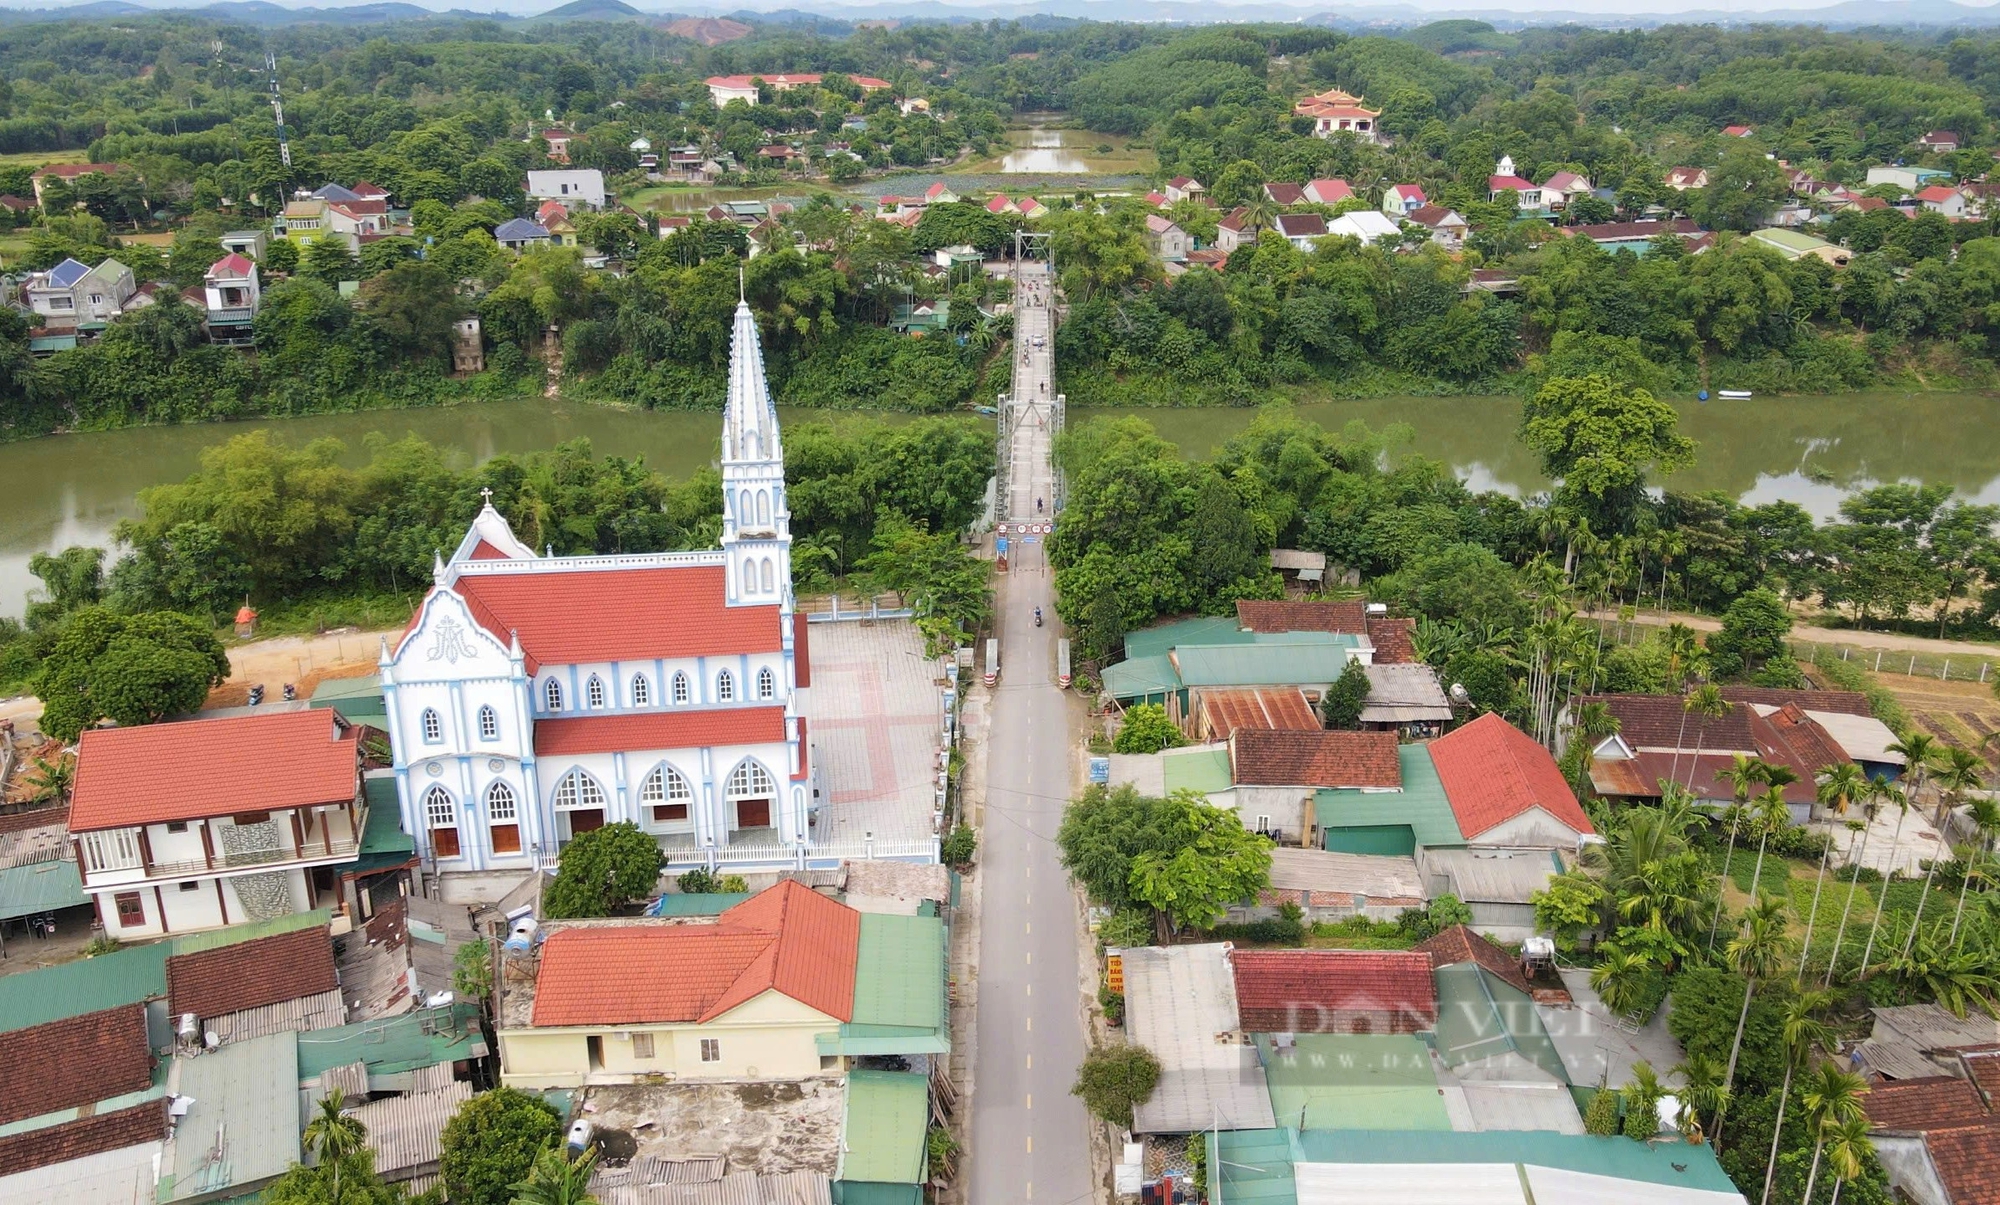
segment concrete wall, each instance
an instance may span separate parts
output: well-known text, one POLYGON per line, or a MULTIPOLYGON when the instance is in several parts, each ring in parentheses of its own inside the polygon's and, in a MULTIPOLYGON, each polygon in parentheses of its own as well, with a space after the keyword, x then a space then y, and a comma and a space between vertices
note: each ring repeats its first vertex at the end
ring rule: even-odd
MULTIPOLYGON (((212 929, 264 918, 253 911, 236 889, 242 876, 218 877, 211 876, 156 884, 111 886, 93 891, 107 935, 125 940, 212 929), (138 894, 145 918, 131 926, 120 923, 116 896, 128 893, 138 894)), ((310 911, 305 868, 281 868, 280 903, 290 914, 310 911)), ((259 879, 271 871, 256 872, 259 879)))

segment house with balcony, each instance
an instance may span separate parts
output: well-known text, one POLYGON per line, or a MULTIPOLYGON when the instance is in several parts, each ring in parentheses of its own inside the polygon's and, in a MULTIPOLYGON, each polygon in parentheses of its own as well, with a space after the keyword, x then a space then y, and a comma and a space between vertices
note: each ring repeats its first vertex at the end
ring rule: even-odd
POLYGON ((249 344, 253 338, 252 326, 260 304, 259 271, 255 263, 239 254, 232 253, 213 263, 204 277, 203 290, 206 321, 211 340, 218 343, 233 344, 249 344))
POLYGON ((105 935, 125 941, 277 918, 326 906, 343 911, 341 871, 359 855, 367 810, 360 770, 358 730, 335 711, 315 709, 88 731, 81 736, 68 830, 76 849, 85 891, 92 897, 105 935))

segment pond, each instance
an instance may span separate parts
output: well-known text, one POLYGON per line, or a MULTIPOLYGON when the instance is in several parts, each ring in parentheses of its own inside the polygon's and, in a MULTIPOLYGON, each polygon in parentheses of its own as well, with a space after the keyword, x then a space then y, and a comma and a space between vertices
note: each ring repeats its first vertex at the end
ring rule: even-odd
MULTIPOLYGON (((85 433, 0 445, 0 480, 8 483, 7 508, 0 512, 0 615, 20 616, 33 581, 26 568, 32 554, 78 544, 106 545, 118 520, 139 515, 136 493, 147 486, 181 480, 199 468, 201 451, 246 431, 269 427, 294 444, 329 435, 348 443, 350 461, 365 460, 362 438, 378 430, 394 438, 410 432, 448 448, 466 465, 503 453, 525 453, 584 436, 600 452, 640 457, 672 477, 714 461, 719 435, 719 412, 633 412, 541 398, 449 407, 85 433)), ((1950 484, 1965 498, 2000 503, 2000 397, 1984 394, 1873 393, 1679 404, 1684 431, 1699 443, 1695 465, 1667 480, 1676 489, 1720 490, 1750 502, 1791 499, 1821 519, 1833 516, 1847 491, 1878 482, 1904 480, 1950 484)), ((1408 449, 1441 460, 1478 488, 1527 496, 1547 487, 1533 456, 1515 440, 1520 401, 1506 397, 1392 398, 1300 404, 1300 415, 1335 430, 1356 419, 1378 429, 1399 422, 1412 428, 1408 449)), ((1255 411, 1238 409, 1076 410, 1073 422, 1101 414, 1137 413, 1191 455, 1205 457, 1251 422, 1255 411)), ((827 418, 826 412, 781 410, 787 424, 827 418)), ((884 421, 907 421, 907 415, 880 414, 884 421)))

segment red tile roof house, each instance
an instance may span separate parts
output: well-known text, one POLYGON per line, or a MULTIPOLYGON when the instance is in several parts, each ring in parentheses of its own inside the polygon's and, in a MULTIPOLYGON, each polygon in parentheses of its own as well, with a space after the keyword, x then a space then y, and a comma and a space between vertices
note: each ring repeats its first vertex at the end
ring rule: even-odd
MULTIPOLYGON (((1805 692, 1784 692, 1797 697, 1762 715, 1752 699, 1730 702, 1724 715, 1708 718, 1686 715, 1680 696, 1622 694, 1583 697, 1578 704, 1601 703, 1620 721, 1620 732, 1601 741, 1593 752, 1591 775, 1594 788, 1606 798, 1639 801, 1658 799, 1664 779, 1678 782, 1700 800, 1723 802, 1732 798, 1733 786, 1718 777, 1740 755, 1787 766, 1799 779, 1782 790, 1794 823, 1806 823, 1814 810, 1818 774, 1850 760, 1829 732, 1798 704, 1812 702, 1805 692)), ((1838 710, 1843 700, 1836 694, 1822 710, 1838 710)), ((1758 696, 1776 701, 1777 695, 1758 696)))
POLYGON ((1376 1034, 1411 1034, 1436 1029, 1438 1006, 1430 956, 1418 951, 1285 950, 1231 950, 1228 956, 1233 970, 1241 1028, 1247 1033, 1376 1034))
POLYGON ((498 1010, 497 1026, 505 1084, 524 1087, 572 1087, 664 1075, 678 1079, 785 1080, 839 1072, 840 1059, 823 1060, 821 1046, 854 1018, 862 916, 855 910, 788 878, 712 918, 576 922, 555 926, 527 966, 533 977, 509 972, 498 1010))
POLYGON ((1596 832, 1550 753, 1499 715, 1489 713, 1430 743, 1428 749, 1462 836, 1472 845, 1574 850, 1579 838, 1596 832))
POLYGON ((1246 828, 1274 833, 1281 844, 1310 841, 1316 827, 1315 793, 1322 790, 1398 791, 1403 783, 1394 732, 1309 731, 1239 727, 1229 737, 1233 803, 1246 828))
POLYGON ((81 177, 89 175, 112 175, 127 169, 126 165, 115 163, 48 164, 31 172, 31 183, 36 204, 42 204, 46 181, 52 178, 59 179, 72 186, 81 177))
POLYGON ((2000 1054, 1990 1049, 1959 1052, 1970 1079, 1949 1075, 1875 1083, 1860 1099, 1869 1122, 1869 1137, 1899 1199, 1910 1199, 1930 1205, 1987 1205, 2000 1200, 2000 1119, 1980 1085, 1992 1084, 1992 1069, 2000 1054))
POLYGON ((80 741, 69 825, 83 879, 107 935, 123 940, 199 930, 348 904, 339 894, 337 867, 355 861, 366 822, 357 729, 327 709, 85 731, 80 741))
POLYGON ((152 1200, 159 1150, 168 1133, 167 1100, 154 1085, 153 1057, 148 1041, 145 1003, 132 1003, 0 1033, 8 1054, 0 1065, 0 1165, 0 1200, 11 1202, 81 1200, 79 1176, 87 1170, 93 1187, 100 1177, 113 1184, 112 1194, 142 1188, 132 1198, 152 1200), (91 1163, 69 1166, 88 1157, 91 1163))

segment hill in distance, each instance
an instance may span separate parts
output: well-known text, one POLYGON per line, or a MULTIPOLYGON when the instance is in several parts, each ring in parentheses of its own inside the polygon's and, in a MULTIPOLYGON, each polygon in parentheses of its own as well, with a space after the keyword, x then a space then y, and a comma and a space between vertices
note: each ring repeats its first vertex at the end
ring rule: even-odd
POLYGON ((646 19, 649 15, 620 0, 570 0, 570 2, 537 15, 534 19, 545 21, 593 21, 614 22, 646 19))
POLYGON ((738 21, 722 18, 683 17, 670 22, 664 27, 668 33, 691 40, 705 47, 710 47, 745 37, 753 31, 751 26, 738 21))

